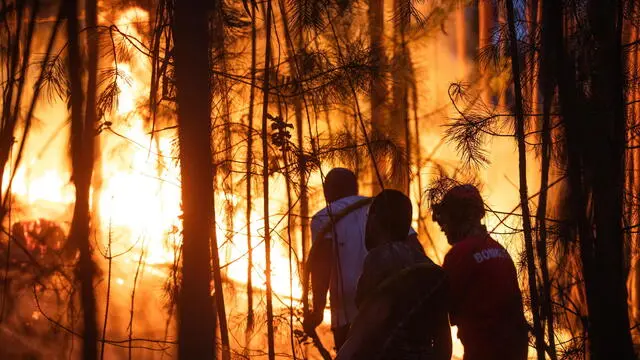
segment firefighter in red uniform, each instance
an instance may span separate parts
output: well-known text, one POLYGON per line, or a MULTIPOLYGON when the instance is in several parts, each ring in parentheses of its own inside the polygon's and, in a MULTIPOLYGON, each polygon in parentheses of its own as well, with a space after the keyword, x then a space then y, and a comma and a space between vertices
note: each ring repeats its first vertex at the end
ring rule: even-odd
POLYGON ((445 257, 443 268, 448 277, 450 289, 450 322, 458 327, 458 335, 464 347, 464 360, 519 360, 527 358, 528 340, 528 328, 524 316, 521 293, 518 284, 515 265, 506 250, 490 236, 481 221, 485 214, 483 200, 477 188, 472 185, 458 185, 449 190, 438 203, 432 205, 433 218, 440 226, 452 247, 445 257))

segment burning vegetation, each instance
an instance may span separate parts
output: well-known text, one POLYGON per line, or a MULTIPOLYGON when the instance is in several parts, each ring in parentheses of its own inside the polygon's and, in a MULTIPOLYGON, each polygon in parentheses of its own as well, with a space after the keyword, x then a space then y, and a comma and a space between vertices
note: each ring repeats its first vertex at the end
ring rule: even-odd
MULTIPOLYGON (((383 189, 398 189, 411 198, 414 228, 427 256, 440 266, 450 247, 432 216, 433 207, 455 184, 472 183, 481 189, 485 208, 484 227, 515 261, 529 333, 530 359, 635 359, 640 342, 640 176, 639 3, 632 0, 429 0, 340 0, 147 1, 7 0, 0 4, 0 358, 179 359, 325 359, 335 357, 329 305, 316 332, 303 327, 310 300, 306 268, 312 246, 311 216, 328 204, 322 189, 327 172, 336 166, 352 169, 362 195, 374 196, 383 189)), ((463 359, 464 348, 452 327, 453 359, 463 359)))

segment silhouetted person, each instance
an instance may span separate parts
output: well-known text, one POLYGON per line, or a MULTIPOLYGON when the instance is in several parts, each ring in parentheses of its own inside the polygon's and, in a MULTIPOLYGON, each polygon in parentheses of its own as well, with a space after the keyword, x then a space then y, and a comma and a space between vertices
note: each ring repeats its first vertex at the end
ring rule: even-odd
POLYGON ((356 288, 367 252, 365 241, 367 214, 372 199, 358 195, 358 183, 354 173, 345 168, 334 168, 327 175, 323 184, 324 196, 329 205, 315 214, 311 222, 311 228, 313 245, 307 263, 307 269, 310 273, 313 299, 310 312, 305 310, 304 329, 309 334, 323 321, 323 314, 326 303, 327 292, 330 292, 331 316, 331 323, 336 349, 340 348, 346 339, 350 325, 358 312, 355 302, 356 288))
POLYGON ((447 290, 444 271, 427 257, 418 243, 407 239, 412 217, 412 208, 410 200, 401 192, 394 190, 383 190, 374 200, 369 210, 367 226, 367 237, 371 248, 365 260, 363 271, 358 283, 356 299, 359 312, 353 324, 347 341, 338 354, 338 360, 419 360, 449 360, 451 356, 451 336, 447 308, 447 290))
POLYGON ((458 326, 458 336, 464 346, 464 360, 518 360, 527 358, 528 340, 528 331, 523 309, 521 292, 518 285, 516 269, 512 259, 506 250, 490 236, 481 221, 485 214, 483 200, 477 188, 471 185, 460 185, 454 187, 447 192, 439 203, 432 205, 433 218, 440 226, 452 247, 444 259, 443 267, 449 280, 451 302, 450 317, 451 323, 458 326))

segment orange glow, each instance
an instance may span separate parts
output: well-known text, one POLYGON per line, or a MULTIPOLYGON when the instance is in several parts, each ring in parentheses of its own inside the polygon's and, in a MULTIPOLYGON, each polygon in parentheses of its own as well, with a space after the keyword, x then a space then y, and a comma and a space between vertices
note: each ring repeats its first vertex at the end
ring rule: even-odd
MULTIPOLYGON (((166 322, 159 293, 169 274, 168 267, 176 260, 182 226, 180 171, 175 128, 151 133, 152 127, 148 106, 150 90, 151 59, 124 41, 130 51, 126 61, 101 65, 102 68, 117 68, 118 103, 101 120, 106 123, 97 138, 100 145, 100 157, 96 163, 96 171, 101 179, 99 187, 92 188, 92 210, 100 217, 94 220, 97 248, 104 254, 109 245, 113 254, 124 254, 113 261, 118 274, 113 277, 117 300, 128 305, 129 295, 126 291, 133 287, 139 259, 157 279, 148 289, 154 296, 143 305, 158 311, 145 318, 152 326, 166 322)), ((265 289, 265 255, 262 199, 260 191, 254 191, 253 207, 250 218, 246 218, 244 186, 233 195, 216 188, 216 234, 218 239, 220 262, 224 267, 227 285, 233 292, 227 294, 228 314, 247 313, 235 284, 246 285, 248 274, 248 252, 253 251, 253 286, 258 294, 265 289), (232 241, 225 241, 227 230, 225 226, 225 199, 230 199, 237 211, 233 214, 232 241), (248 248, 247 235, 251 235, 253 249, 248 248), (247 234, 247 222, 251 224, 251 233, 247 234)), ((75 196, 68 164, 47 161, 52 158, 67 159, 68 144, 59 141, 44 160, 36 156, 38 143, 44 143, 54 130, 48 127, 41 131, 34 129, 28 153, 15 175, 11 193, 21 207, 20 216, 13 220, 46 218, 58 221, 70 221, 75 196)), ((419 92, 430 94, 420 105, 420 113, 437 113, 434 117, 425 118, 420 125, 420 146, 423 157, 430 153, 443 137, 441 124, 457 114, 450 108, 446 94, 448 84, 471 71, 466 58, 459 56, 446 46, 444 35, 437 35, 432 44, 416 48, 413 56, 419 92)), ((291 300, 295 308, 300 308, 301 290, 298 260, 302 258, 299 245, 292 245, 293 257, 290 261, 285 215, 288 204, 284 176, 274 175, 270 180, 270 206, 273 247, 271 255, 272 287, 275 294, 282 301, 273 301, 277 311, 283 313, 291 300)), ((493 208, 508 211, 518 202, 518 195, 510 183, 517 180, 517 168, 511 140, 496 139, 490 146, 491 166, 480 171, 479 177, 485 185, 483 196, 493 208)), ((119 13, 114 21, 119 30, 136 39, 144 39, 145 35, 136 24, 149 22, 149 15, 145 10, 134 7, 119 13)), ((434 260, 441 259, 449 248, 438 228, 428 221, 426 226, 434 240, 426 250, 434 260)), ((314 172, 309 180, 311 214, 324 206, 321 188, 322 181, 319 173, 314 172)), ((452 145, 445 145, 433 158, 448 171, 459 165, 459 157, 452 145)), ((427 185, 436 168, 433 163, 412 167, 412 173, 422 177, 423 185, 427 185)), ((454 358, 461 358, 464 351, 453 327, 454 358)), ((425 189, 418 188, 417 181, 412 178, 411 194, 415 205, 425 189)), ((519 218, 513 217, 495 230, 509 232, 509 226, 517 226, 519 218)), ((300 243, 300 227, 295 223, 290 230, 294 244, 300 243)), ((175 125, 175 119, 167 115, 156 128, 169 128, 175 125)), ((490 215, 485 221, 491 230, 501 220, 490 215)), ((507 248, 515 259, 520 250, 519 243, 507 248)), ((323 326, 325 330, 330 324, 330 313, 326 309, 323 326)), ((462 12, 458 12, 458 31, 463 31, 462 12)), ((322 170, 325 175, 334 164, 323 163, 322 170)), ((537 189, 537 184, 532 173, 529 189, 537 189)), ((328 330, 322 340, 328 345, 332 341, 328 330)), ((95 259, 103 269, 105 260, 97 254, 95 259)), ((65 119, 64 111, 58 109, 55 118, 65 119)), ((321 132, 330 126, 322 121, 319 126, 321 132)), ((3 193, 8 187, 8 176, 2 184, 3 193)), ((507 237, 497 236, 496 240, 506 244, 507 237)), ((102 23, 108 23, 105 19, 109 14, 102 14, 102 23)), ((232 120, 241 122, 242 113, 232 120)), ((427 245, 427 237, 420 237, 423 244, 427 245)), ((456 42, 457 48, 462 49, 463 42, 456 42)), ((61 100, 55 107, 65 108, 61 100)), ((417 215, 413 226, 418 230, 417 215)), ((6 170, 9 174, 13 169, 8 165, 6 170)), ((234 332, 243 333, 239 326, 234 332)), ((244 148, 237 152, 244 156, 244 148)))

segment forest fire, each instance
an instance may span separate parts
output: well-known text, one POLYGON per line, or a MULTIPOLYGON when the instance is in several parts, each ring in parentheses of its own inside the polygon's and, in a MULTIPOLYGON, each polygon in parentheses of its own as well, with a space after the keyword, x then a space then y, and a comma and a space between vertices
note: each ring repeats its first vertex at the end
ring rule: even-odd
MULTIPOLYGON (((177 1, 38 1, 0 3, 0 344, 0 358, 146 358, 303 359, 349 358, 350 344, 339 354, 335 308, 348 307, 333 293, 316 328, 308 325, 316 306, 306 294, 305 269, 309 269, 318 231, 310 227, 312 216, 330 202, 324 187, 327 173, 337 166, 353 170, 361 196, 375 196, 381 189, 396 189, 410 197, 413 225, 425 254, 454 281, 444 260, 456 245, 433 210, 454 186, 468 182, 480 189, 483 233, 497 242, 483 261, 512 258, 528 340, 529 359, 630 358, 640 345, 640 237, 637 233, 640 150, 637 134, 640 99, 638 88, 640 7, 626 0, 606 14, 623 22, 609 26, 588 16, 603 0, 585 0, 559 5, 544 1, 348 1, 177 1), (586 39, 593 52, 575 48, 575 39, 586 39), (598 77, 601 73, 620 81, 613 85, 598 77), (612 134, 609 143, 595 134, 612 134)), ((451 298, 444 328, 452 330, 452 359, 460 360, 470 345, 457 337, 468 323, 456 322, 451 298)), ((336 241, 328 272, 343 281, 340 260, 343 243, 336 241)), ((376 345, 389 347, 404 319, 376 345)), ((355 319, 348 334, 358 337, 367 320, 355 319)), ((361 225, 363 249, 371 236, 366 214, 361 225)))
MULTIPOLYGON (((148 114, 141 110, 148 99, 150 63, 146 55, 138 53, 129 44, 134 55, 127 61, 110 64, 117 69, 116 79, 118 92, 114 111, 105 115, 105 120, 99 129, 101 145, 100 174, 102 184, 92 189, 93 199, 99 206, 93 210, 101 216, 98 221, 102 231, 97 236, 105 249, 109 240, 109 233, 118 233, 118 237, 129 241, 110 244, 114 253, 126 252, 134 264, 143 251, 142 261, 146 264, 169 264, 174 262, 179 242, 177 234, 181 232, 180 185, 180 171, 173 143, 176 131, 166 130, 152 134, 148 114)), ((74 201, 74 189, 69 183, 70 173, 62 169, 48 169, 43 171, 41 176, 29 176, 30 170, 40 174, 37 164, 32 167, 20 167, 15 176, 11 190, 12 197, 24 208, 36 206, 41 201, 60 208, 52 214, 64 213, 74 201)), ((233 222, 238 225, 230 244, 219 249, 224 261, 229 263, 228 276, 235 281, 246 282, 246 255, 248 251, 242 229, 246 221, 241 213, 237 211, 233 222)), ((140 8, 131 8, 120 13, 114 25, 131 37, 142 38, 133 23, 148 22, 148 14, 140 8)), ((290 296, 289 260, 279 254, 273 260, 274 290, 284 296, 290 296)), ((254 276, 259 278, 264 268, 264 250, 255 249, 254 276)), ((301 293, 297 270, 293 277, 293 296, 299 300, 301 293)), ((223 194, 218 197, 217 209, 224 209, 224 199, 234 194, 223 194)), ((56 219, 57 215, 38 213, 36 217, 56 219)), ((258 223, 260 212, 255 211, 250 221, 258 223)), ((218 237, 225 238, 225 229, 218 228, 218 237)), ((280 182, 272 186, 276 189, 283 188, 284 184, 280 182)), ((27 210, 25 219, 31 219, 34 215, 27 210)), ((38 226, 38 220, 34 223, 26 222, 27 226, 38 226)), ((256 230, 252 235, 257 239, 261 236, 256 230)), ((265 289, 259 282, 255 287, 265 289)), ((227 215, 222 211, 219 216, 223 218, 227 215)), ((273 212, 280 210, 277 203, 273 212)))

